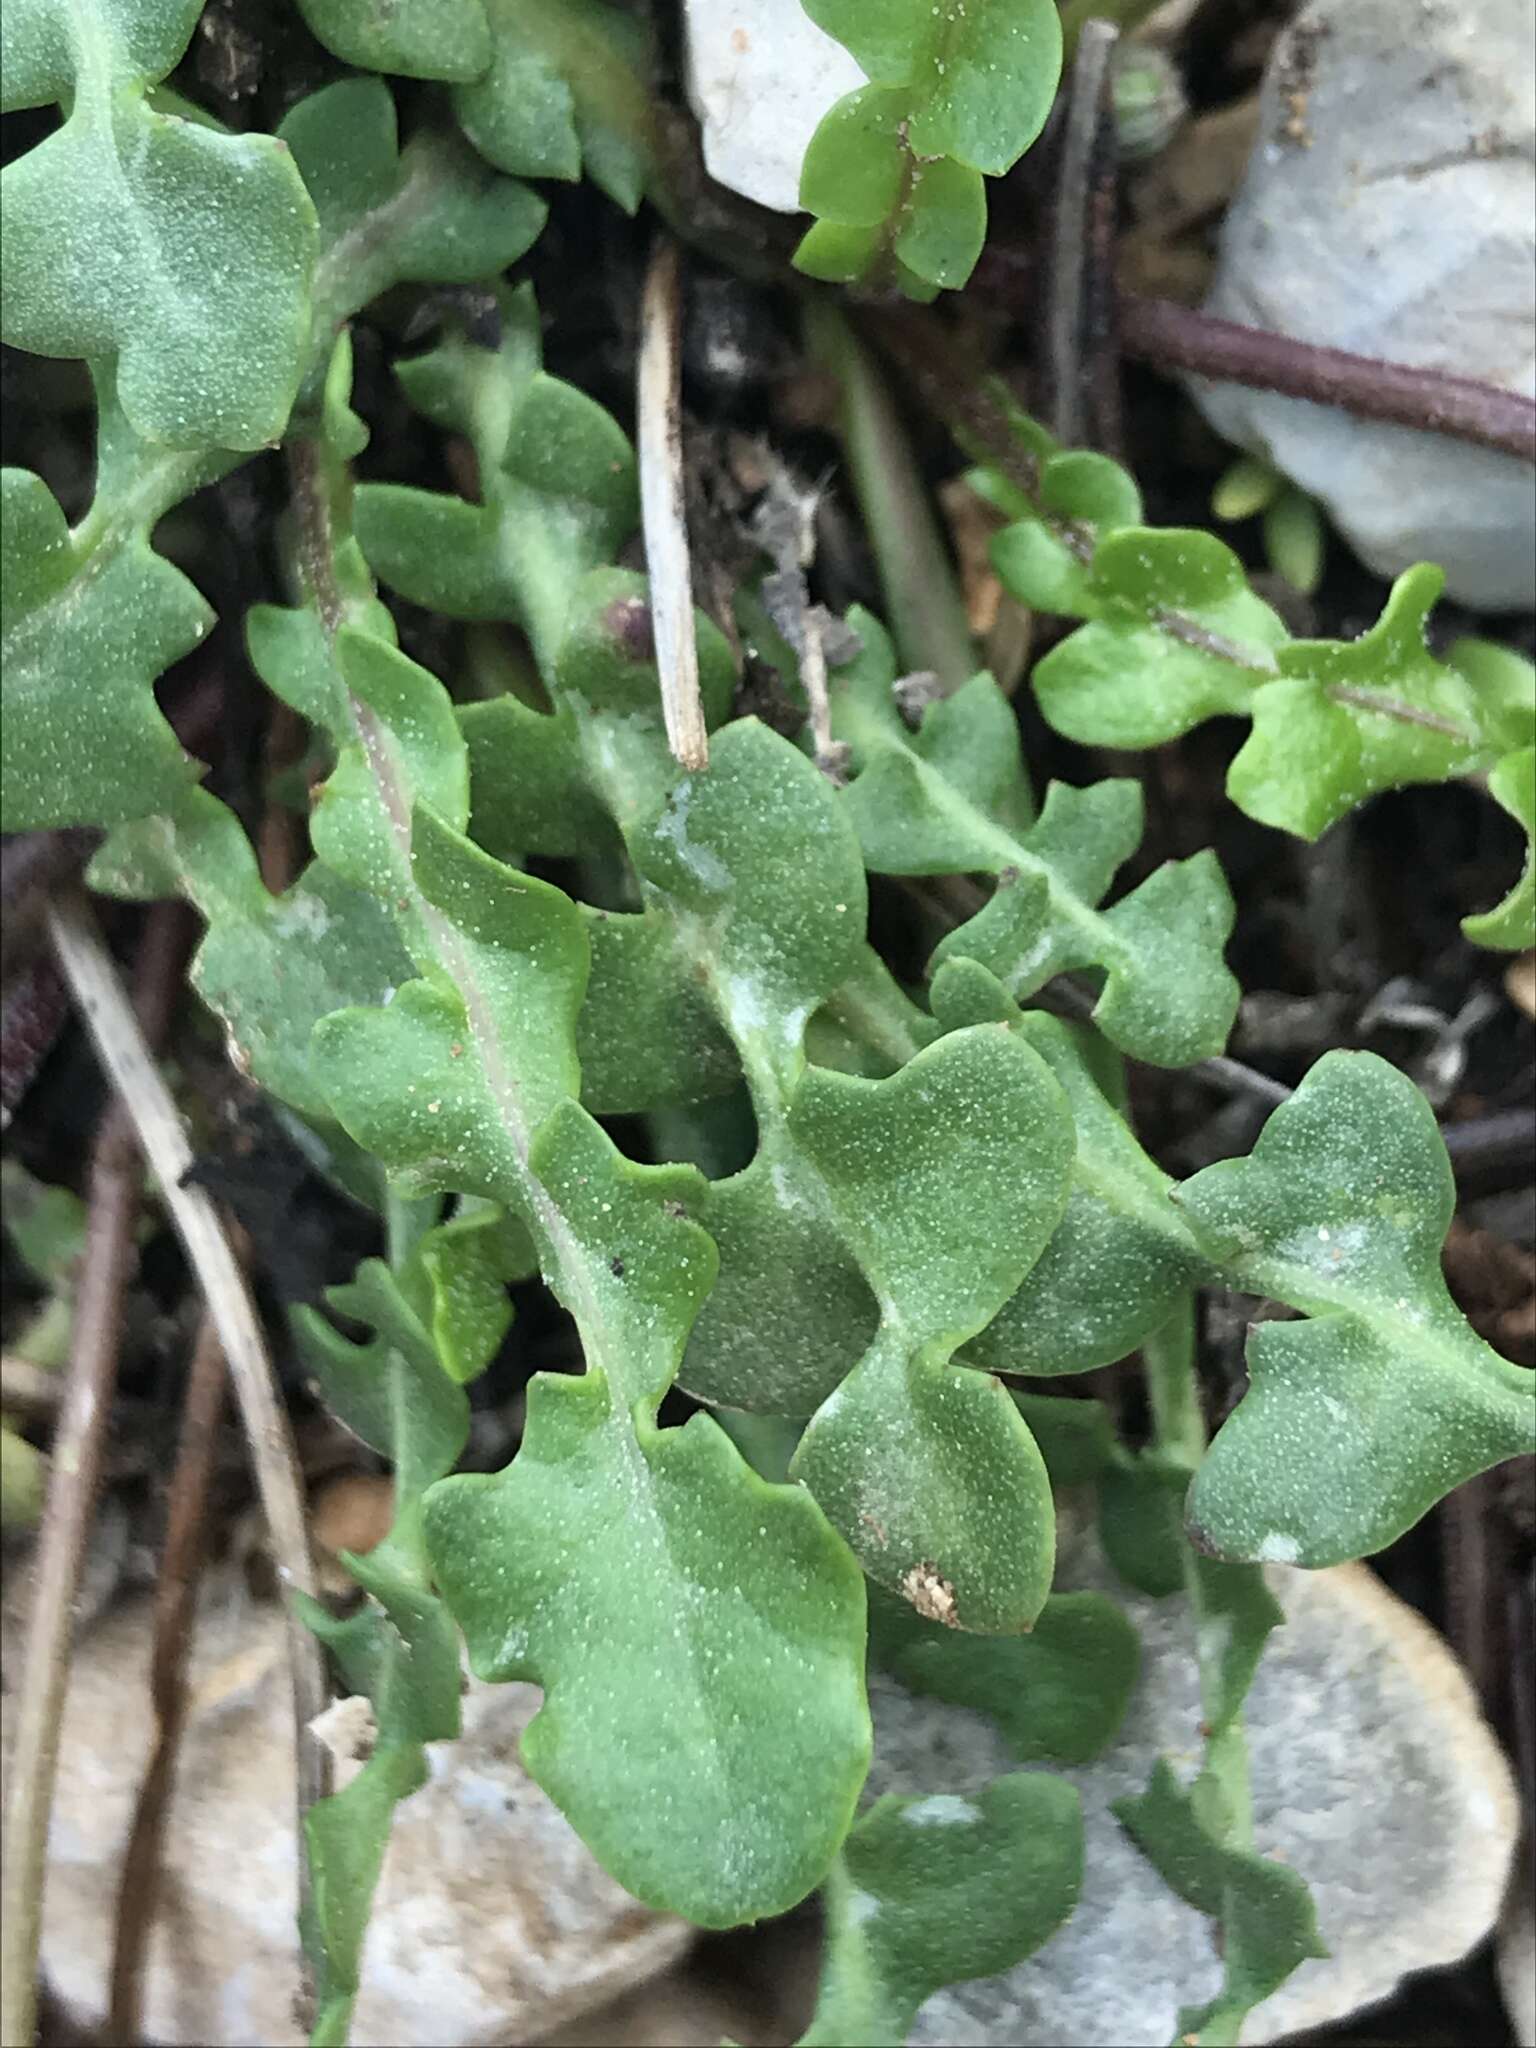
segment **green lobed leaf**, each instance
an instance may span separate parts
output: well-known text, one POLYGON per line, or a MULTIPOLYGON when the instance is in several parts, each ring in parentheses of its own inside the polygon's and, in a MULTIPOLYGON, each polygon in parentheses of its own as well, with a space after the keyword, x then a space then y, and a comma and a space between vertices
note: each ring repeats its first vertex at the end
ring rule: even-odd
POLYGON ((1082 1825, 1077 1793, 1066 1781, 1046 1774, 1020 1772, 996 1779, 971 1797, 939 1794, 912 1801, 885 1796, 859 1821, 827 1887, 827 1946, 817 2007, 800 2048, 900 2048, 923 2001, 948 1984, 1010 1970, 1041 1946, 1075 1908, 1082 1878, 1082 1825))
POLYGON ((1030 1627, 1047 1596, 1054 1557, 1054 1524, 1045 1466, 1022 1418, 998 1382, 952 1365, 952 1354, 998 1310, 1038 1255, 1064 1207, 1072 1144, 1066 1103, 1044 1063, 1007 1031, 985 1025, 938 1040, 885 1082, 812 1070, 801 1082, 790 1105, 791 1134, 823 1179, 842 1230, 878 1298, 881 1322, 870 1351, 810 1420, 791 1469, 814 1493, 873 1579, 951 1626, 1005 1634, 1030 1627))
POLYGON ((539 370, 538 315, 529 287, 501 300, 502 340, 494 352, 451 334, 437 349, 400 369, 409 398, 436 423, 473 436, 483 492, 481 505, 408 486, 372 483, 358 488, 355 509, 357 535, 369 563, 384 582, 417 603, 462 619, 515 619, 528 630, 543 675, 553 674, 574 592, 587 572, 606 562, 635 524, 638 510, 633 452, 617 423, 589 397, 539 370))
MULTIPOLYGON (((1006 587, 1023 602, 1086 621, 1038 662, 1032 677, 1044 715, 1060 732, 1087 745, 1137 748, 1163 744, 1210 716, 1251 716, 1254 728, 1229 770, 1228 794, 1251 816, 1309 839, 1379 790, 1481 773, 1536 739, 1536 678, 1523 658, 1483 642, 1459 641, 1445 662, 1429 653, 1426 617, 1444 582, 1440 571, 1422 564, 1398 578, 1378 623, 1354 641, 1291 641, 1278 617, 1253 594, 1237 556, 1207 533, 1146 529, 1133 482, 1102 457, 1062 452, 1030 422, 1016 422, 1035 476, 1031 492, 989 470, 972 476, 974 487, 1015 518, 992 542, 992 559, 1006 587)), ((1317 535, 1299 530, 1294 492, 1271 508, 1273 535, 1301 584, 1310 579, 1317 535)), ((1502 925, 1472 921, 1468 935, 1499 945, 1502 925)))
POLYGON ((1011 168, 1040 132, 1052 103, 1061 68, 1062 40, 1058 11, 1048 0, 962 0, 937 8, 911 0, 881 0, 874 7, 851 0, 812 0, 806 12, 851 51, 872 83, 843 98, 823 117, 806 151, 799 194, 802 208, 820 216, 795 253, 796 266, 814 277, 879 282, 882 271, 915 299, 966 283, 985 239, 986 206, 982 174, 998 175, 1011 168))
POLYGON ((1093 1017, 1115 1045, 1154 1064, 1180 1065, 1221 1050, 1234 1017, 1239 991, 1221 956, 1235 910, 1214 854, 1167 864, 1105 912, 1096 907, 1141 835, 1142 792, 1130 781, 1106 781, 1083 791, 1053 784, 1036 824, 1018 824, 1022 769, 1013 710, 990 677, 980 676, 930 709, 916 735, 904 728, 890 696, 894 668, 887 640, 863 614, 854 615, 865 649, 833 682, 834 730, 853 747, 857 775, 845 796, 867 863, 878 871, 919 875, 968 870, 997 874, 1000 886, 983 910, 940 943, 932 964, 971 957, 990 969, 1015 999, 1025 999, 1063 970, 1091 965, 1105 971, 1105 985, 1093 1017))
POLYGON ((529 1224, 549 1285, 575 1316, 588 1360, 583 1380, 534 1379, 521 1452, 495 1479, 452 1479, 433 1489, 426 1508, 434 1564, 482 1676, 535 1678, 547 1699, 524 1739, 527 1764, 609 1870, 641 1897, 717 1926, 785 1908, 818 1882, 846 1827, 869 1750, 859 1665, 863 1597, 854 1567, 804 1492, 762 1485, 707 1417, 680 1431, 657 1431, 653 1419, 715 1268, 712 1244, 685 1211, 703 1185, 689 1169, 634 1166, 575 1103, 574 1021, 587 963, 580 914, 556 889, 508 871, 422 809, 413 823, 413 866, 438 964, 383 1011, 339 1013, 316 1031, 316 1064, 343 1123, 407 1185, 464 1187, 514 1207, 529 1224), (689 1795, 680 1799, 673 1742, 689 1754, 689 1795), (793 1712, 808 1695, 824 1702, 812 1725, 793 1712))
POLYGON ((669 921, 675 957, 709 1002, 752 1087, 759 1146, 746 1170, 708 1187, 701 1216, 721 1250, 721 1275, 694 1328, 682 1371, 683 1384, 703 1398, 750 1409, 808 1414, 852 1367, 871 1336, 876 1318, 870 1291, 841 1237, 822 1182, 786 1123, 786 1110, 804 1067, 803 1039, 808 1019, 862 964, 867 890, 857 847, 829 783, 795 747, 754 720, 741 720, 715 734, 708 771, 679 778, 652 819, 630 834, 630 850, 656 913, 669 921))
POLYGON ((1229 770, 1228 792, 1251 817, 1311 839, 1371 794, 1398 784, 1443 781, 1481 764, 1484 753, 1475 694, 1459 672, 1431 656, 1424 635, 1429 612, 1444 585, 1443 571, 1425 564, 1397 578, 1379 622, 1352 643, 1292 641, 1277 652, 1278 675, 1252 702, 1253 731, 1229 770))
POLYGON ((729 1925, 788 1908, 818 1883, 849 1822, 868 1758, 868 1724, 856 1654, 864 1601, 857 1571, 804 1491, 759 1481, 707 1416, 662 1432, 623 1416, 606 1373, 591 1369, 583 1380, 533 1379, 523 1449, 504 1476, 447 1480, 428 1503, 433 1554, 481 1676, 531 1678, 545 1687, 545 1705, 524 1736, 524 1760, 604 1865, 636 1895, 707 1925, 729 1925))
POLYGON ((657 145, 650 81, 654 63, 649 37, 639 18, 601 0, 484 0, 492 31, 490 61, 478 76, 455 87, 454 109, 466 136, 491 164, 520 176, 576 179, 585 171, 626 213, 635 213, 651 176, 657 145))
POLYGON ((5 12, 0 58, 4 111, 60 105, 63 124, 0 173, 5 222, 0 268, 5 342, 44 355, 113 361, 123 413, 145 440, 177 448, 259 449, 281 434, 297 391, 308 337, 316 232, 314 211, 288 152, 271 136, 232 134, 149 106, 146 90, 176 67, 191 39, 200 9, 194 0, 85 0, 63 11, 44 0, 13 0, 5 12))
POLYGON ((452 1469, 468 1437, 467 1399, 441 1367, 433 1339, 409 1297, 421 1293, 419 1269, 396 1273, 380 1260, 367 1260, 349 1285, 328 1289, 326 1299, 335 1311, 374 1328, 374 1338, 355 1344, 310 1308, 294 1311, 295 1336, 328 1404, 355 1434, 392 1461, 395 1514, 388 1536, 364 1557, 343 1557, 369 1598, 363 1609, 341 1620, 305 1596, 300 1611, 331 1652, 349 1686, 372 1704, 377 1735, 370 1756, 353 1782, 311 1808, 304 1824, 313 1886, 304 1940, 316 1974, 316 2043, 344 2042, 359 1983, 364 1936, 396 1804, 428 1778, 424 1743, 454 1738, 459 1732, 459 1654, 456 1630, 432 1587, 420 1524, 425 1487, 452 1469))
POLYGON ((319 242, 306 397, 324 372, 337 332, 352 314, 397 283, 472 284, 492 277, 525 254, 542 229, 548 209, 527 187, 494 173, 454 136, 426 130, 400 146, 394 99, 381 78, 342 79, 301 101, 286 115, 277 132, 299 169, 319 220, 319 242))
POLYGON ((1221 1992, 1205 2007, 1180 2010, 1176 2038, 1206 2048, 1231 2048, 1247 2013, 1282 1984, 1302 1961, 1327 1955, 1318 1934, 1314 1907, 1303 1878, 1293 1869, 1248 1850, 1228 1846, 1203 1822, 1195 1793, 1181 1785, 1166 1760, 1157 1761, 1147 1791, 1114 1807, 1119 1819, 1170 1888, 1190 1904, 1221 1922, 1224 1977, 1221 1992))
POLYGON ((537 1272, 537 1260, 525 1231, 496 1205, 465 1198, 452 1218, 426 1232, 416 1251, 431 1292, 429 1317, 432 1341, 443 1370, 458 1383, 475 1378, 492 1361, 512 1323, 512 1309, 506 1293, 506 1282, 527 1279, 537 1272))
POLYGON ((482 74, 492 62, 492 36, 483 0, 299 0, 300 11, 313 36, 335 55, 356 68, 452 82, 473 80, 482 74))
POLYGON ((984 1021, 988 1002, 1045 1061, 1067 1095, 1077 1135, 1071 1189, 1063 1219, 1015 1294, 966 1348, 965 1359, 996 1371, 1050 1375, 1086 1370, 1121 1359, 1168 1316, 1181 1293, 1207 1269, 1188 1228, 1169 1198, 1173 1183, 1142 1150, 1121 1114, 1107 1100, 1084 1054, 1087 1033, 1041 1011, 1021 1015, 994 978, 972 960, 946 962, 933 982, 934 1013, 948 1027, 984 1021))
POLYGON ((152 684, 160 672, 200 643, 213 620, 208 605, 183 573, 154 552, 149 537, 154 522, 179 496, 219 474, 229 461, 153 451, 137 442, 143 462, 136 477, 125 460, 132 430, 107 423, 115 402, 109 378, 101 386, 103 425, 95 503, 85 522, 72 532, 42 479, 18 468, 0 471, 0 671, 5 712, 0 721, 0 807, 8 830, 44 829, 73 824, 110 824, 176 803, 198 772, 155 702, 152 684))
POLYGON ((1050 1595, 1027 1636, 983 1636, 954 1631, 922 1618, 906 1603, 877 1595, 871 1602, 871 1647, 876 1661, 909 1691, 989 1714, 1018 1762, 1088 1763, 1108 1746, 1122 1724, 1138 1675, 1141 1651, 1137 1632, 1122 1610, 1105 1595, 1089 1592, 1050 1595))
POLYGON ((412 972, 392 915, 372 897, 315 861, 281 897, 266 891, 246 831, 228 807, 202 788, 193 787, 167 812, 119 827, 92 859, 87 880, 102 893, 144 900, 184 894, 208 925, 191 967, 191 983, 224 1025, 233 1064, 307 1117, 324 1124, 334 1121, 327 1096, 317 1084, 310 1057, 310 1038, 317 1021, 342 1005, 385 1001, 412 972))
POLYGON ((1505 898, 1490 911, 1462 919, 1462 930, 1478 944, 1498 950, 1515 951, 1536 947, 1536 747, 1528 747, 1503 756, 1491 769, 1488 780, 1489 794, 1520 824, 1528 837, 1522 874, 1505 898))
POLYGON ((1504 1360, 1472 1332, 1448 1295, 1439 1256, 1455 1203, 1451 1169, 1430 1108, 1408 1079, 1370 1053, 1331 1052, 1318 1061, 1292 1099, 1273 1112, 1249 1158, 1209 1167, 1176 1190, 1180 1209, 1231 1285, 1289 1303, 1310 1320, 1257 1324, 1247 1345, 1252 1388, 1221 1431, 1196 1476, 1189 1503, 1190 1525, 1198 1546, 1224 1558, 1324 1565, 1380 1550, 1464 1479, 1531 1447, 1536 1418, 1531 1373, 1504 1360))

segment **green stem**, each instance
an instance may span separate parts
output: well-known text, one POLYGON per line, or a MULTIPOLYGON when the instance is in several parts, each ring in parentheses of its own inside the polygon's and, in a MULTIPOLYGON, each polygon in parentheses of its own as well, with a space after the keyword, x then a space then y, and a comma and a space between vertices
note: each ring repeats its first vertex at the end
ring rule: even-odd
POLYGON ((936 672, 947 691, 958 689, 976 670, 977 660, 953 568, 899 415, 874 361, 830 298, 817 296, 808 303, 806 321, 810 350, 838 380, 841 392, 839 430, 877 562, 887 614, 901 658, 909 669, 936 672))
POLYGON ((1143 1342, 1142 1352, 1156 1448, 1193 1471, 1204 1454, 1206 1439, 1195 1366, 1195 1295, 1186 1292, 1171 1317, 1143 1342))
MULTIPOLYGON (((1206 1596, 1205 1573, 1213 1568, 1183 1543, 1184 1582, 1195 1630, 1201 1699, 1208 1732, 1203 1766, 1196 1790, 1228 1848, 1251 1849, 1254 1844, 1248 1750, 1241 1714, 1222 1720, 1224 1633, 1210 1625, 1217 1619, 1206 1596)), ((1205 1452, 1206 1438, 1196 1367, 1196 1299, 1194 1292, 1184 1293, 1174 1314, 1141 1346, 1156 1449, 1193 1474, 1205 1452)))

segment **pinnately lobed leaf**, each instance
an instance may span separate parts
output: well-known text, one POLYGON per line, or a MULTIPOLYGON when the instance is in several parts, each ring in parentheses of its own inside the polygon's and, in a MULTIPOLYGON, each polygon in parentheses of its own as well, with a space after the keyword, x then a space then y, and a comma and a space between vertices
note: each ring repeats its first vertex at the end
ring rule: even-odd
MULTIPOLYGON (((1353 642, 1291 640, 1277 615, 1254 595, 1237 555, 1208 533, 1147 529, 1134 483, 1102 456, 1062 451, 1032 423, 1018 422, 1036 478, 1032 493, 991 471, 972 477, 980 493, 1014 517, 992 543, 992 558, 1005 585, 1024 602, 1085 621, 1036 665, 1032 680, 1045 717, 1063 734, 1087 744, 1137 748, 1162 744, 1212 715, 1249 716, 1253 729, 1228 771, 1228 794, 1251 817, 1310 839, 1382 789, 1492 772, 1495 797, 1523 823, 1536 806, 1524 757, 1536 739, 1536 674, 1523 658, 1483 642, 1461 641, 1441 661, 1427 646, 1426 620, 1444 582, 1440 570, 1423 564, 1398 577, 1378 622, 1353 642)), ((1485 945, 1514 949, 1536 943, 1536 892, 1521 882, 1497 910, 1466 921, 1467 934, 1485 945)))
POLYGON ((1011 708, 991 678, 983 674, 929 708, 917 733, 907 731, 893 701, 894 665, 889 642, 875 622, 858 613, 863 652, 833 679, 834 731, 852 747, 857 774, 845 797, 866 861, 877 871, 914 875, 980 870, 998 875, 998 891, 976 916, 944 938, 931 965, 968 957, 993 971, 1013 999, 1024 1000, 1063 970, 1093 965, 1106 975, 1094 1020, 1121 1049, 1155 1064, 1181 1065, 1222 1049, 1235 1013, 1238 991, 1221 955, 1235 915, 1230 893, 1213 854, 1168 864, 1106 911, 1096 907, 1141 837, 1142 793, 1129 781, 1107 781, 1082 790, 1053 784, 1035 824, 1021 825, 1019 739, 1011 708))
POLYGON ((303 1616, 328 1648, 350 1687, 371 1702, 375 1733, 364 1767, 339 1793, 318 1802, 305 1818, 313 1893, 304 1941, 316 1974, 315 2043, 344 2043, 360 1979, 364 1935, 396 1804, 427 1780, 426 1742, 451 1739, 459 1733, 459 1653, 457 1631, 433 1587, 421 1527, 423 1490, 452 1469, 468 1437, 469 1411, 465 1395, 442 1370, 433 1337, 421 1317, 428 1295, 419 1263, 407 1254, 398 1273, 377 1259, 364 1262, 350 1285, 328 1290, 329 1306, 376 1331, 366 1343, 351 1342, 312 1309, 295 1312, 295 1335, 329 1405, 358 1436, 392 1462, 395 1512, 389 1534, 364 1557, 343 1557, 369 1599, 359 1611, 340 1620, 314 1600, 302 1600, 303 1616))
POLYGON ((7 111, 58 104, 66 110, 62 126, 0 173, 5 219, 0 266, 4 340, 37 353, 112 362, 125 416, 146 441, 178 448, 257 449, 281 434, 298 388, 308 340, 316 232, 314 209, 288 151, 272 136, 223 134, 215 126, 151 109, 145 93, 176 66, 191 39, 200 9, 196 0, 89 0, 63 9, 46 0, 11 0, 0 35, 0 105, 7 111))
POLYGON ((152 696, 155 676, 202 641, 213 619, 210 609, 185 574, 154 552, 148 536, 154 519, 195 481, 195 465, 190 458, 173 456, 146 465, 146 478, 160 487, 119 497, 103 479, 87 526, 73 533, 43 479, 14 467, 0 472, 0 668, 4 681, 4 714, 0 721, 0 806, 8 831, 116 821, 174 805, 196 772, 152 696))
POLYGON ((819 217, 796 251, 796 266, 820 279, 881 281, 882 270, 918 299, 966 283, 985 239, 986 205, 982 173, 997 176, 1011 168, 1040 132, 1056 91, 1062 52, 1060 18, 1050 0, 876 0, 807 0, 806 11, 816 23, 848 48, 871 82, 832 107, 813 136, 802 168, 800 205, 819 217))
POLYGON ((1450 1299, 1438 1261, 1455 1202, 1450 1165, 1429 1106, 1407 1078, 1371 1053, 1330 1052, 1317 1062, 1293 1098, 1273 1113, 1249 1158, 1213 1165, 1180 1186, 1175 1199, 1201 1243, 1234 1285, 1292 1303, 1309 1319, 1256 1324, 1247 1346, 1252 1388, 1219 1433, 1191 1488, 1188 1516, 1199 1547, 1225 1558, 1321 1566, 1380 1550, 1464 1479, 1531 1448, 1536 1431, 1536 1382, 1530 1372, 1503 1359, 1473 1333, 1450 1299))

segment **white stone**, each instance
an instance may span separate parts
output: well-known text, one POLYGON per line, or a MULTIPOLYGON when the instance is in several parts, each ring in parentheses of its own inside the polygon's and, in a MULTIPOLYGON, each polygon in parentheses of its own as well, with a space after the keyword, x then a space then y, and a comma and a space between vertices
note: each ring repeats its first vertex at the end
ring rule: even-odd
MULTIPOLYGON (((1480 380, 1536 396, 1536 211, 1531 202, 1536 119, 1531 0, 1315 0, 1278 39, 1265 79, 1259 142, 1226 221, 1208 312, 1312 342, 1480 380)), ((1195 396, 1222 435, 1266 459, 1323 502, 1364 562, 1388 577, 1420 559, 1443 565, 1452 597, 1487 608, 1536 604, 1536 484, 1530 464, 1449 438, 1355 418, 1335 409, 1230 385, 1195 384, 1195 396)))
MULTIPOLYGON (((1308 1962, 1246 2022, 1245 2048, 1324 2024, 1388 1996, 1406 1973, 1455 1961, 1495 1925, 1518 1830, 1518 1802, 1509 1768, 1456 1661, 1439 1637, 1363 1566, 1314 1573, 1272 1566, 1268 1577, 1288 1616, 1271 1638, 1247 1712, 1258 1849, 1287 1859, 1310 1882, 1329 1959, 1308 1962)), ((1129 1592, 1107 1569, 1093 1544, 1079 1537, 1065 1544, 1060 1588, 1098 1587, 1121 1599, 1143 1637, 1143 1671, 1124 1727, 1111 1752, 1091 1766, 1064 1772, 1082 1795, 1086 1835, 1084 1893, 1073 1917, 1032 1959, 1004 1976, 952 1987, 927 2001, 910 2038, 917 2048, 1159 2048, 1174 2037, 1178 2008, 1213 1997, 1222 1976, 1209 1922, 1165 1888, 1114 1819, 1111 1802, 1142 1792, 1159 1753, 1187 1778, 1201 1760, 1200 1708, 1188 1611, 1182 1597, 1157 1602, 1129 1592)), ((881 1679, 873 1691, 877 1737, 871 1792, 966 1795, 1015 1764, 986 1716, 920 1699, 881 1679)))
MULTIPOLYGON (((357 2047, 520 2042, 572 2020, 663 1971, 691 1944, 692 1929, 642 1906, 604 1874, 518 1760, 518 1736, 540 1700, 537 1687, 469 1685, 461 1741, 431 1746, 432 1780, 400 1807, 370 1930, 352 2040, 357 2047)), ((277 1610, 243 1600, 227 1584, 199 1622, 194 1666, 195 1704, 182 1744, 169 1823, 168 1877, 150 1946, 144 2021, 146 2037, 163 2044, 300 2044, 291 2008, 297 1975, 290 1703, 277 1610)), ((111 1612, 76 1652, 65 1719, 45 1903, 43 1967, 51 1986, 74 2016, 93 2026, 104 2016, 118 1870, 150 1738, 146 1682, 150 1611, 142 1598, 111 1612)))
POLYGON ((785 212, 797 212, 800 171, 806 148, 821 118, 837 100, 868 82, 849 52, 812 22, 796 0, 688 0, 686 11, 687 76, 690 101, 700 121, 706 169, 716 181, 762 205, 785 212))

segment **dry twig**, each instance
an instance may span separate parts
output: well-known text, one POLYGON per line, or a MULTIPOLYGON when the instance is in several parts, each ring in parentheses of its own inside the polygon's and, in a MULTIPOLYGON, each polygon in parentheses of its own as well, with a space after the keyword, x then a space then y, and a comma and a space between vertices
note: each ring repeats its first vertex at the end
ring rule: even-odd
POLYGON ((150 1688, 156 1723, 155 1743, 139 1791, 120 1876, 106 2038, 127 2048, 141 2039, 142 1978, 148 1939, 159 1889, 160 1860, 169 1797, 188 1696, 184 1665, 203 1554, 203 1516, 217 1457, 218 1435, 226 1400, 226 1366, 213 1317, 205 1314, 197 1336, 184 1401, 176 1461, 170 1485, 164 1545, 156 1586, 150 1688))
POLYGON ((1476 443, 1536 463, 1536 400, 1487 384, 1433 370, 1363 356, 1231 322, 1167 301, 1126 294, 1119 301, 1120 344, 1125 355, 1208 378, 1230 381, 1342 408, 1357 416, 1391 422, 1476 443))
POLYGON ((643 287, 637 385, 637 435, 642 516, 654 635, 666 731, 671 752, 684 768, 694 772, 708 766, 708 741, 700 691, 685 503, 685 478, 681 426, 681 269, 678 245, 665 236, 657 241, 643 287))
MULTIPOLYGON (((132 1121, 119 1100, 108 1107, 99 1131, 90 1168, 85 1252, 82 1258, 67 1389, 55 1436, 22 1663, 0 1873, 0 2039, 27 2048, 35 2038, 38 1961, 49 1820, 57 1768, 74 1612, 99 1477, 123 1324, 122 1299, 131 1269, 142 1182, 132 1121)), ((137 1019, 119 987, 116 998, 139 1044, 164 1039, 186 944, 180 906, 163 905, 150 914, 137 976, 141 1017, 137 1019)))
MULTIPOLYGON (((57 957, 103 1062, 132 1120, 141 1147, 158 1181, 215 1325, 229 1368, 251 1454, 280 1582, 286 1592, 314 1592, 300 1483, 289 1429, 243 1272, 214 1204, 203 1187, 183 1184, 194 1161, 182 1122, 129 1007, 88 905, 78 891, 62 897, 50 912, 50 929, 57 957)), ((288 1632, 295 1726, 299 1820, 328 1788, 328 1758, 308 1726, 327 1704, 328 1693, 319 1643, 289 1607, 288 1632)), ((300 1856, 301 1899, 307 1896, 307 1862, 300 1856)))

